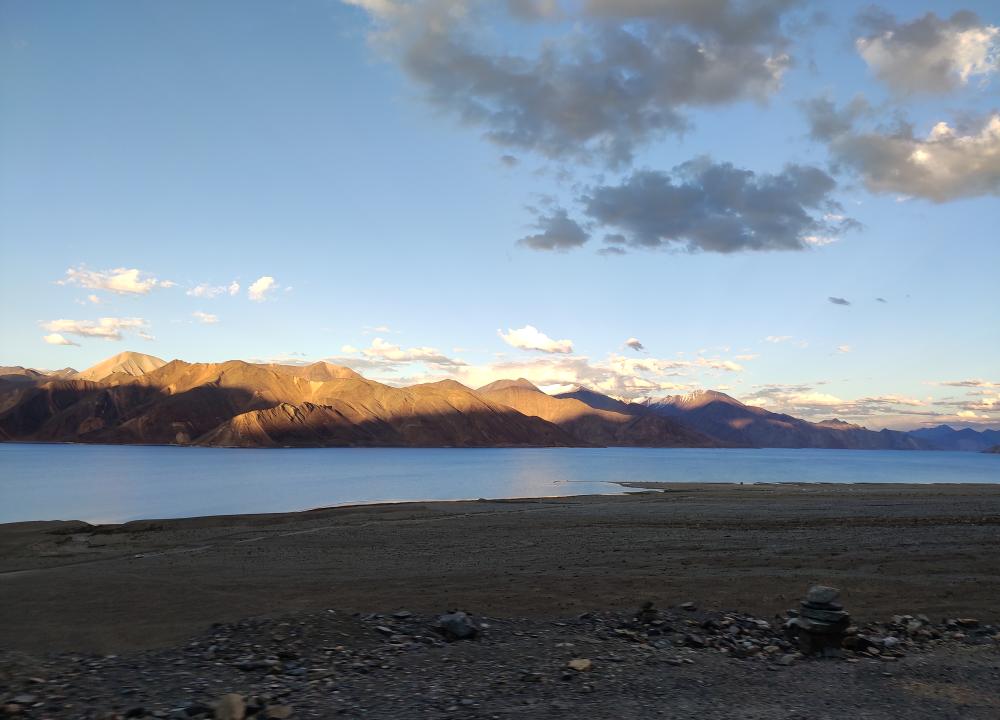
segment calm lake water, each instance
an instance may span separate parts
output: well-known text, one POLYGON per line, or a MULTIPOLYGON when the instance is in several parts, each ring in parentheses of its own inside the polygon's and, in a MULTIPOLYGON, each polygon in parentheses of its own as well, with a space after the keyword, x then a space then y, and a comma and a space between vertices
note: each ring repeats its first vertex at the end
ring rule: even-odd
POLYGON ((47 519, 77 519, 93 522, 118 522, 136 519, 289 511, 344 504, 395 501, 558 496, 582 494, 613 494, 625 491, 617 482, 670 482, 1000 483, 1000 457, 977 453, 896 451, 684 449, 307 449, 261 450, 126 446, 0 444, 0 522, 47 519))

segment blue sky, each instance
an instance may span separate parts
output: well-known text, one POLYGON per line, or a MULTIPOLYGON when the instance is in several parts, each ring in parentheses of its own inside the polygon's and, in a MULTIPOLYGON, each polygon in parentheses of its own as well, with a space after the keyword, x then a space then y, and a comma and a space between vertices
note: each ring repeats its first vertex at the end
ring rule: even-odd
MULTIPOLYGON (((192 361, 335 359, 375 378, 400 383, 451 376, 471 385, 518 374, 551 388, 582 383, 625 397, 672 394, 706 387, 811 418, 842 417, 873 426, 909 427, 935 422, 1000 426, 1000 291, 994 278, 999 262, 1000 133, 989 124, 1000 106, 997 54, 1000 10, 993 2, 884 2, 874 17, 868 3, 804 3, 758 0, 778 18, 754 36, 738 18, 748 3, 719 3, 719 13, 693 20, 671 9, 691 3, 634 0, 500 3, 297 0, 293 2, 0 2, 0 236, 3 240, 2 364, 84 368, 125 349, 192 361), (553 66, 532 65, 547 42, 561 63, 549 78, 561 94, 584 50, 613 30, 648 39, 672 33, 719 53, 748 52, 751 61, 720 65, 709 79, 727 88, 675 87, 637 109, 677 115, 684 127, 629 128, 627 104, 601 102, 599 83, 566 91, 574 113, 552 105, 511 68, 534 67, 533 78, 553 66), (818 97, 829 101, 827 117, 860 108, 839 134, 821 133, 808 107, 818 97), (813 205, 788 164, 810 167, 833 183, 813 205), (732 166, 746 184, 735 196, 710 184, 709 173, 732 166), (638 195, 639 179, 664 183, 683 200, 667 213, 667 194, 638 195), (609 157, 597 144, 605 138, 630 146, 632 158, 609 157), (775 235, 768 201, 794 209, 775 235), (909 36, 937 66, 908 62, 909 36), (704 210, 744 198, 747 207, 732 230, 732 209, 704 210), (247 291, 261 277, 274 280, 257 301, 247 291), (770 181, 791 183, 776 197, 758 191, 770 181), (481 77, 467 56, 502 70, 481 77), (568 139, 586 120, 602 132, 568 139), (927 172, 913 173, 916 155, 930 152, 927 172)), ((684 74, 674 62, 624 70, 630 79, 656 84, 684 74)), ((595 60, 601 70, 617 71, 610 53, 595 60)))

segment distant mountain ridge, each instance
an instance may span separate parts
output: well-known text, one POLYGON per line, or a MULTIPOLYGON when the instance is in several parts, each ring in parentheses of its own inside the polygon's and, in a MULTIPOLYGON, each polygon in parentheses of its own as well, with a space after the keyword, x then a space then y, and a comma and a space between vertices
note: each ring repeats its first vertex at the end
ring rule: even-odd
POLYGON ((931 449, 929 444, 904 432, 888 430, 877 431, 836 420, 817 423, 747 405, 721 392, 706 390, 682 396, 669 396, 649 401, 643 405, 647 411, 677 420, 708 435, 733 444, 763 447, 794 448, 861 449, 893 449, 908 450, 931 449))
POLYGON ((937 450, 972 451, 983 451, 1000 444, 1000 430, 993 430, 989 429, 978 431, 968 428, 957 430, 948 425, 943 424, 932 428, 924 428, 912 431, 909 433, 930 444, 937 450))
POLYGON ((526 379, 500 380, 474 390, 452 380, 396 388, 367 379, 349 368, 321 361, 308 365, 256 364, 236 360, 219 363, 168 362, 150 355, 126 351, 78 373, 71 369, 49 372, 16 366, 0 368, 0 440, 108 443, 188 444, 243 447, 408 446, 502 447, 527 446, 782 447, 869 449, 946 449, 983 450, 1000 443, 1000 431, 955 430, 947 425, 910 432, 875 431, 836 419, 815 423, 745 404, 724 393, 708 390, 629 403, 583 387, 550 396, 526 379))

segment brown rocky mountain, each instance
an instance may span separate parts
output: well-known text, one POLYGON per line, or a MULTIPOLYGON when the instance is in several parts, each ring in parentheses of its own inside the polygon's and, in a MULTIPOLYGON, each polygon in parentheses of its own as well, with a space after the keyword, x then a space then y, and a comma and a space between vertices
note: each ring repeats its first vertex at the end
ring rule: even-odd
POLYGON ((364 378, 349 369, 323 363, 306 366, 255 365, 239 361, 211 364, 193 364, 175 360, 138 375, 119 370, 121 362, 100 364, 113 369, 101 383, 84 380, 49 380, 21 389, 0 415, 0 437, 5 439, 119 443, 172 443, 255 447, 371 445, 376 446, 543 446, 580 444, 570 434, 555 425, 484 398, 452 380, 397 389, 364 378))
POLYGON ((77 379, 99 382, 107 382, 122 379, 141 376, 166 364, 162 359, 141 353, 127 351, 111 357, 73 376, 77 379))
POLYGON ((250 447, 305 446, 585 446, 708 447, 717 446, 876 449, 935 449, 932 443, 915 432, 875 431, 837 420, 815 423, 744 404, 723 393, 707 391, 632 404, 583 388, 551 397, 526 380, 501 380, 474 391, 452 380, 400 388, 371 381, 348 368, 323 362, 306 365, 254 364, 238 361, 207 363, 168 362, 140 353, 123 353, 72 376, 17 367, 0 368, 0 440, 184 444, 250 447))
POLYGON ((726 394, 714 391, 700 391, 682 396, 670 396, 644 403, 645 410, 659 415, 671 418, 711 436, 730 443, 760 447, 802 448, 883 449, 932 449, 928 443, 908 433, 888 430, 876 431, 838 420, 831 420, 815 423, 790 416, 771 412, 759 407, 746 405, 726 394))
MULTIPOLYGON (((598 445, 664 447, 712 447, 720 445, 716 440, 669 419, 649 413, 632 414, 596 408, 568 394, 554 397, 544 393, 526 379, 502 380, 478 389, 480 395, 517 410, 524 414, 541 418, 561 427, 583 443, 598 445)), ((606 400, 605 405, 627 407, 624 403, 591 391, 578 391, 606 400)))

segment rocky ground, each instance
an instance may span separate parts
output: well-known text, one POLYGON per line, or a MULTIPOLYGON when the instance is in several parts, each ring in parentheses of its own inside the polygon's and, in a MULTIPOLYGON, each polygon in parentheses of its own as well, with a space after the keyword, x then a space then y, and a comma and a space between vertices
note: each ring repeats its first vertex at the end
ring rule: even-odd
POLYGON ((763 619, 735 612, 702 611, 692 604, 660 611, 648 604, 635 613, 589 613, 561 621, 455 616, 425 617, 403 610, 387 615, 345 615, 330 611, 220 625, 178 647, 105 656, 62 654, 39 660, 11 652, 2 656, 0 698, 6 716, 30 718, 219 718, 224 720, 345 717, 386 718, 536 718, 585 716, 591 718, 700 717, 723 718, 995 718, 1000 716, 1000 629, 966 617, 935 623, 924 617, 902 616, 849 629, 841 658, 821 659, 802 656, 784 634, 785 617, 763 619))

